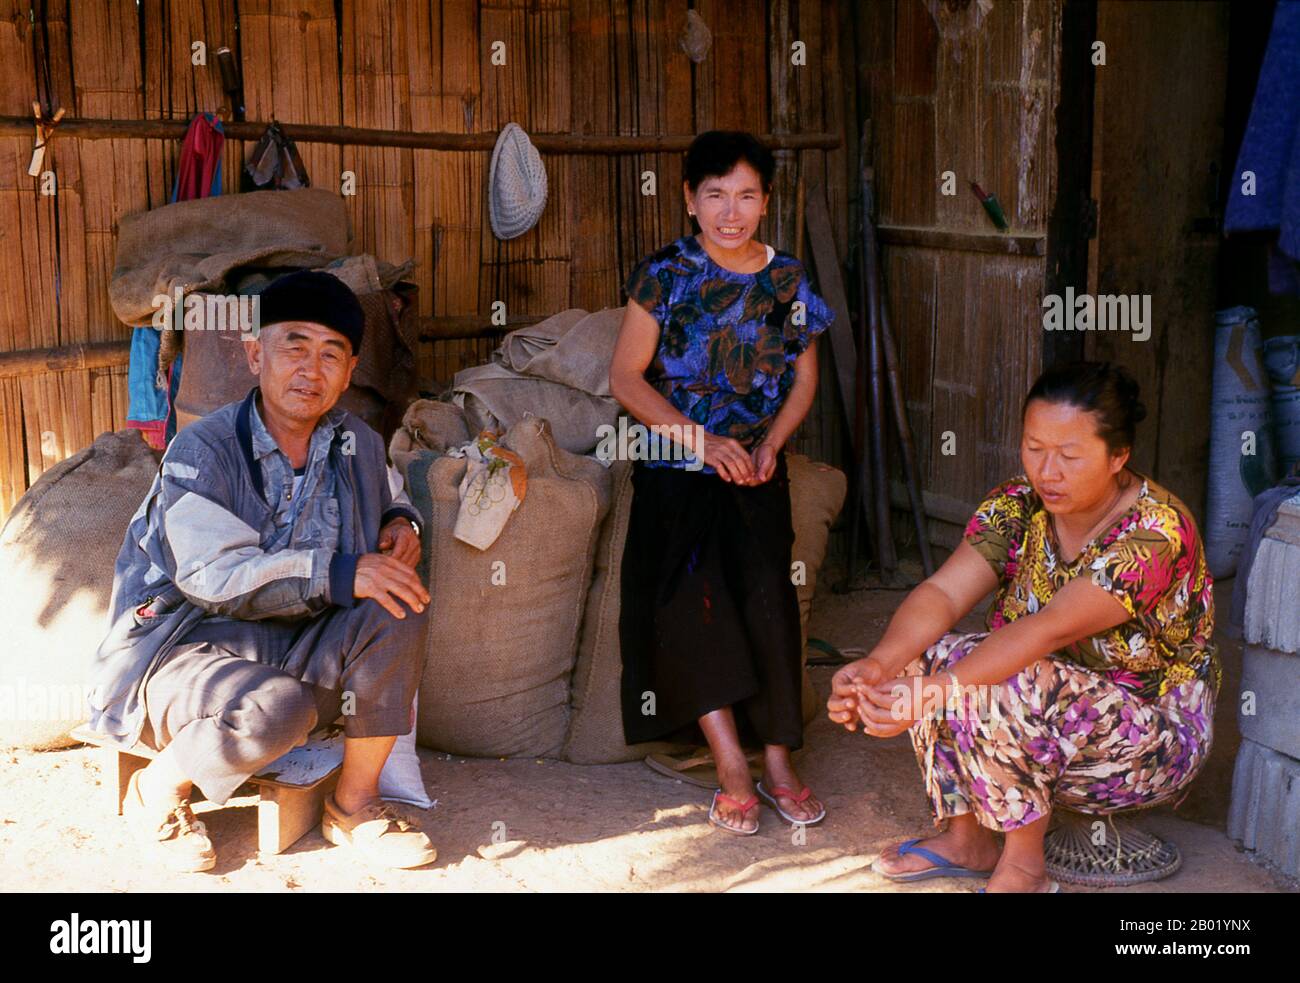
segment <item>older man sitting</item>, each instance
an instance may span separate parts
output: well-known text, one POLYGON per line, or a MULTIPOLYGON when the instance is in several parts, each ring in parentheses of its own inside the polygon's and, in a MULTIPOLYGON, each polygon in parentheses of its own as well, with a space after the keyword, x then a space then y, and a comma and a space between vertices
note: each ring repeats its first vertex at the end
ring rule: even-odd
POLYGON ((276 280, 260 297, 260 332, 245 344, 249 367, 260 383, 242 400, 218 409, 175 435, 147 496, 133 518, 116 561, 109 632, 97 652, 90 725, 127 743, 142 743, 161 753, 130 781, 124 811, 148 852, 175 870, 208 870, 216 864, 212 843, 187 803, 194 784, 213 802, 223 804, 246 779, 304 740, 315 725, 344 716, 344 759, 336 791, 327 801, 321 830, 327 839, 385 867, 418 867, 436 858, 429 840, 408 815, 379 796, 378 778, 397 736, 411 732, 413 699, 422 674, 427 592, 414 570, 420 556, 418 516, 387 463, 382 438, 358 417, 336 406, 357 364, 365 317, 352 291, 328 273, 298 272, 276 280))

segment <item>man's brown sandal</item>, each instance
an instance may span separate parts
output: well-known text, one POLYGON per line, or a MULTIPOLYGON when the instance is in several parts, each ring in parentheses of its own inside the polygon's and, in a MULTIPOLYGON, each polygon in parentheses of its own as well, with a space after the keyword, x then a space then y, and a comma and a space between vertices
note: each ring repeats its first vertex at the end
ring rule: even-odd
POLYGON ((122 813, 132 828, 134 836, 154 858, 172 870, 180 872, 201 872, 213 868, 216 863, 216 855, 204 823, 196 818, 187 801, 183 800, 160 820, 157 812, 147 812, 139 787, 143 769, 132 774, 128 782, 122 813))
POLYGON ((345 813, 331 794, 325 801, 321 831, 325 839, 334 845, 348 847, 361 858, 389 868, 406 869, 423 866, 434 861, 437 854, 428 837, 395 803, 379 800, 368 804, 353 814, 345 813))

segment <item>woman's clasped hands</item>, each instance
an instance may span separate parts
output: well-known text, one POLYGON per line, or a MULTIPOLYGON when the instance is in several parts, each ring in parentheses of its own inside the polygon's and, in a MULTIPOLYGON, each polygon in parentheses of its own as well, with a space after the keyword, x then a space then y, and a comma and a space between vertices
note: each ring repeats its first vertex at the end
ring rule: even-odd
POLYGON ((933 676, 910 675, 887 679, 884 667, 869 656, 844 665, 832 678, 832 691, 827 703, 829 719, 854 733, 861 724, 864 734, 882 738, 893 737, 907 730, 920 719, 943 709, 944 693, 942 682, 933 676))
POLYGON ((703 463, 715 469, 719 477, 728 482, 744 486, 752 486, 762 484, 771 478, 775 472, 777 448, 765 441, 759 443, 752 452, 747 451, 742 444, 734 439, 705 433, 703 437, 703 463))

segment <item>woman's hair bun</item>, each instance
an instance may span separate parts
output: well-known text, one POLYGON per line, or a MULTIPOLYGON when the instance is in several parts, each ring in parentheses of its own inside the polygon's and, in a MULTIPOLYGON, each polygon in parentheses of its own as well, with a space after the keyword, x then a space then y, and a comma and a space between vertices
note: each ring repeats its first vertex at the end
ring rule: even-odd
POLYGON ((1095 414, 1098 422, 1097 432, 1113 453, 1132 447, 1136 436, 1136 425, 1147 417, 1147 410, 1140 397, 1140 386, 1128 370, 1116 363, 1080 361, 1051 367, 1042 374, 1029 391, 1022 408, 1022 417, 1030 402, 1035 399, 1071 405, 1095 414))
POLYGON ((1140 398, 1140 386, 1127 369, 1120 365, 1108 362, 1104 364, 1108 370, 1114 374, 1117 391, 1123 400, 1128 404, 1130 417, 1133 424, 1139 423, 1147 417, 1147 411, 1145 405, 1140 398))

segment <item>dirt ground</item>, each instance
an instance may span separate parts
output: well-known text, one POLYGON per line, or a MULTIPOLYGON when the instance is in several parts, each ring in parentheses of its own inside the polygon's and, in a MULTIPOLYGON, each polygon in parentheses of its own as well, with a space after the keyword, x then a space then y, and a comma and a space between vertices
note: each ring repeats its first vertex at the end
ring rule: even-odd
MULTIPOLYGON (((576 891, 975 891, 982 882, 944 879, 899 886, 871 872, 870 863, 882 848, 905 837, 924 834, 932 827, 907 736, 882 741, 847 732, 820 716, 811 724, 798 763, 801 775, 827 805, 828 818, 799 841, 771 810, 763 808, 758 836, 744 838, 713 829, 706 822, 709 795, 705 790, 656 774, 640 763, 584 767, 550 760, 475 760, 420 750, 423 775, 437 806, 425 814, 425 827, 440 853, 436 864, 416 872, 366 869, 312 831, 284 854, 261 858, 256 849, 255 795, 236 796, 222 808, 200 801, 194 808, 208 825, 219 855, 215 870, 198 874, 169 874, 143 864, 119 819, 108 811, 98 751, 85 747, 52 752, 0 751, 0 888, 9 891, 576 891)), ((1161 892, 1292 892, 1298 887, 1237 850, 1222 830, 1236 740, 1229 740, 1214 753, 1197 793, 1176 814, 1161 809, 1143 815, 1142 824, 1176 843, 1185 857, 1181 871, 1163 881, 1122 890, 1161 892)), ((902 596, 898 591, 866 590, 843 596, 820 592, 811 633, 840 646, 870 646, 902 596)), ((825 697, 832 670, 813 669, 814 684, 825 697)))

